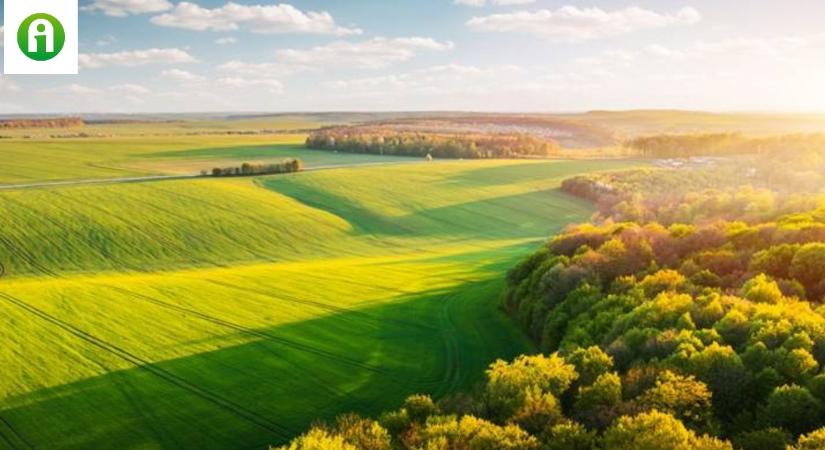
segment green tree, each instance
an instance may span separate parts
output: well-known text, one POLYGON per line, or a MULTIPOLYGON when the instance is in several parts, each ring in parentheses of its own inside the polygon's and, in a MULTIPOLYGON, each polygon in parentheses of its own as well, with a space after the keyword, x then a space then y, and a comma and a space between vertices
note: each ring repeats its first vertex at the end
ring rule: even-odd
POLYGON ((281 450, 361 450, 354 445, 347 443, 343 437, 338 435, 333 434, 322 428, 312 428, 308 433, 297 438, 288 446, 281 447, 281 450))
POLYGON ((672 415, 690 427, 699 431, 710 432, 712 417, 712 395, 706 385, 691 376, 681 376, 670 371, 666 371, 661 374, 654 387, 643 394, 637 401, 639 405, 646 409, 658 410, 672 415))
POLYGON ((547 431, 547 438, 542 450, 592 450, 595 446, 597 439, 595 431, 590 431, 581 424, 573 422, 566 422, 549 428, 547 431))
POLYGON ((455 416, 432 416, 421 433, 424 444, 422 448, 431 449, 513 450, 529 450, 539 448, 539 441, 515 425, 499 426, 487 421, 471 416, 465 416, 458 420, 455 416))
POLYGON ((551 394, 541 392, 536 386, 528 388, 521 407, 517 410, 509 422, 517 425, 532 435, 539 435, 544 429, 559 423, 565 418, 559 401, 551 394))
POLYGON ((743 433, 738 435, 733 441, 735 448, 739 450, 787 450, 788 446, 792 440, 791 434, 784 430, 777 428, 767 428, 743 433))
POLYGON ((770 426, 783 428, 797 435, 814 430, 821 418, 821 403, 805 388, 794 385, 787 385, 777 388, 769 397, 761 412, 763 422, 770 426))
POLYGON ((797 444, 792 450, 820 450, 825 449, 825 428, 821 428, 803 436, 798 439, 797 444))
POLYGON ((710 438, 697 436, 671 415, 657 411, 652 411, 632 417, 625 416, 618 419, 617 423, 606 431, 603 438, 602 444, 603 450, 692 450, 731 449, 730 444, 710 438))
POLYGON ((339 436, 343 437, 344 441, 354 446, 360 450, 391 450, 391 437, 387 430, 382 427, 376 422, 372 420, 362 418, 354 414, 346 414, 338 418, 336 424, 335 431, 339 436))
POLYGON ((539 355, 533 356, 520 356, 510 363, 500 360, 492 364, 487 371, 487 383, 485 389, 485 398, 492 418, 499 421, 503 421, 511 417, 524 403, 524 399, 530 388, 538 388, 541 393, 549 393, 556 397, 561 396, 578 377, 574 366, 565 362, 560 356, 555 354, 550 356, 539 355))
POLYGON ((406 399, 403 405, 403 409, 407 412, 407 416, 413 421, 421 423, 424 423, 428 417, 439 413, 438 408, 429 395, 413 395, 406 399))
POLYGON ((753 302, 775 304, 779 302, 784 297, 777 283, 764 274, 759 274, 744 284, 741 290, 742 296, 753 302))
POLYGON ((592 346, 587 348, 578 348, 569 354, 565 356, 565 360, 574 365, 580 377, 578 383, 584 386, 592 384, 598 377, 612 370, 613 366, 613 358, 596 346, 592 346))
POLYGON ((576 417, 591 425, 598 427, 603 427, 609 424, 613 418, 612 413, 622 400, 622 387, 620 377, 614 373, 606 373, 599 376, 593 384, 589 386, 584 386, 580 388, 575 402, 574 409, 576 413, 576 417))
POLYGON ((825 285, 823 282, 825 279, 825 243, 812 243, 802 246, 796 253, 792 261, 789 274, 794 279, 800 282, 805 288, 810 300, 821 300, 825 290, 825 285))

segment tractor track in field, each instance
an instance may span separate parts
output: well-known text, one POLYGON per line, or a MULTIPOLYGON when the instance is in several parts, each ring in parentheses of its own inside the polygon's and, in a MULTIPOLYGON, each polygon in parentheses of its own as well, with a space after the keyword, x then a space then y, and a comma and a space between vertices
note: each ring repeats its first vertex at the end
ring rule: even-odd
POLYGON ((195 310, 170 303, 148 296, 117 287, 107 285, 107 287, 131 296, 171 310, 194 316, 202 320, 252 336, 282 345, 292 349, 306 352, 345 364, 373 372, 380 375, 392 376, 391 373, 382 368, 370 365, 354 359, 343 356, 305 344, 288 339, 221 319, 195 310))
MULTIPOLYGON (((123 293, 133 298, 139 299, 156 305, 164 308, 180 312, 189 315, 194 315, 204 321, 250 335, 260 339, 264 335, 268 336, 263 341, 270 342, 274 342, 270 335, 261 331, 235 324, 231 326, 227 324, 232 322, 227 322, 212 316, 193 310, 169 303, 147 295, 108 285, 100 285, 123 293)), ((323 388, 333 394, 348 398, 353 398, 350 393, 332 386, 324 382, 317 376, 310 372, 310 376, 316 380, 323 388)), ((280 354, 267 350, 267 352, 277 357, 281 360, 289 364, 297 370, 306 370, 280 354)), ((306 351, 306 349, 292 347, 281 340, 276 340, 276 344, 297 350, 306 351)), ((346 364, 353 365, 360 362, 356 360, 351 360, 346 364)), ((318 356, 324 356, 317 353, 312 353, 318 356)), ((318 349, 319 353, 324 351, 318 349)))
POLYGON ((9 251, 12 256, 20 259, 28 263, 31 268, 42 273, 44 275, 56 278, 60 278, 58 274, 39 263, 35 259, 31 254, 22 250, 9 239, 0 234, 0 244, 4 245, 9 251))
POLYGON ((238 286, 234 284, 215 280, 209 280, 210 283, 236 290, 250 292, 268 297, 277 300, 307 306, 311 306, 331 312, 342 314, 354 315, 366 319, 367 321, 379 324, 389 323, 406 326, 427 331, 439 331, 438 328, 418 323, 405 321, 398 319, 390 319, 378 317, 365 312, 343 307, 336 306, 317 301, 303 299, 298 297, 283 293, 273 294, 263 290, 238 286))
POLYGON ((439 316, 439 320, 444 338, 445 352, 445 371, 439 387, 438 398, 447 393, 456 391, 460 384, 461 380, 461 369, 460 365, 461 351, 461 347, 456 332, 456 328, 452 319, 451 310, 452 306, 457 300, 457 294, 452 294, 442 300, 443 305, 440 309, 439 316))
MULTIPOLYGON (((69 195, 50 189, 49 194, 57 197, 64 201, 70 201, 78 205, 100 213, 105 216, 117 219, 129 228, 131 232, 141 235, 147 239, 164 243, 168 248, 172 248, 176 243, 162 233, 157 233, 153 234, 146 231, 138 224, 122 215, 116 215, 98 205, 91 203, 85 203, 69 195)), ((71 210, 62 206, 62 210, 68 214, 78 214, 88 220, 90 224, 95 225, 95 219, 79 210, 71 210)), ((138 271, 143 268, 135 264, 127 264, 123 263, 124 268, 138 271)), ((59 201, 54 206, 60 210, 59 201)), ((153 256, 144 254, 144 256, 150 258, 153 256)))
POLYGON ((13 450, 17 450, 24 448, 33 450, 35 448, 20 432, 19 433, 5 417, 0 416, 0 438, 10 446, 13 450), (11 433, 12 437, 6 436, 6 433, 3 432, 3 428, 7 429, 11 433), (24 445, 21 446, 15 444, 15 440, 24 445))
POLYGON ((295 435, 295 431, 277 423, 228 399, 222 397, 148 361, 121 348, 84 331, 17 298, 4 293, 0 293, 0 299, 61 329, 73 335, 83 341, 117 357, 133 365, 137 368, 144 370, 173 385, 223 409, 257 426, 274 434, 281 439, 287 439, 295 435))
POLYGON ((170 191, 156 186, 152 186, 149 188, 173 196, 184 199, 190 202, 196 202, 210 208, 220 210, 262 226, 268 228, 277 234, 282 234, 288 231, 275 227, 272 221, 265 220, 258 216, 249 215, 241 213, 237 210, 222 204, 209 201, 197 196, 187 194, 180 192, 170 191))

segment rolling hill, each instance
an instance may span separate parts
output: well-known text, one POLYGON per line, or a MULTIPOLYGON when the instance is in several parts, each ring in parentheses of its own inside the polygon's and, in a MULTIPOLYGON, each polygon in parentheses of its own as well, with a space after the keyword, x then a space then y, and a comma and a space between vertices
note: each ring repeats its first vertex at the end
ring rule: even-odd
MULTIPOLYGON (((0 281, 0 365, 5 369, 0 384, 0 448, 122 448, 255 448, 288 440, 319 415, 355 410, 370 415, 417 391, 440 395, 471 386, 489 362, 528 351, 532 346, 497 308, 505 271, 549 235, 568 223, 587 219, 592 207, 558 191, 561 180, 575 174, 630 166, 627 162, 508 161, 452 162, 347 168, 263 178, 186 180, 0 191, 0 259, 7 273, 0 281)), ((188 156, 148 156, 149 148, 139 158, 186 161, 188 156)))

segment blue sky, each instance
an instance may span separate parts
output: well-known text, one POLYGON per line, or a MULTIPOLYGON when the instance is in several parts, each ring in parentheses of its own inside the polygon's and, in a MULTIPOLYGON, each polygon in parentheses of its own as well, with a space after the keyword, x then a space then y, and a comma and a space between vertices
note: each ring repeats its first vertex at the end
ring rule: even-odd
POLYGON ((392 110, 579 111, 593 109, 672 108, 736 111, 825 111, 825 34, 821 26, 825 3, 820 0, 747 0, 624 1, 490 0, 285 0, 281 3, 264 0, 81 0, 80 29, 81 74, 77 76, 0 76, 0 113, 392 110))

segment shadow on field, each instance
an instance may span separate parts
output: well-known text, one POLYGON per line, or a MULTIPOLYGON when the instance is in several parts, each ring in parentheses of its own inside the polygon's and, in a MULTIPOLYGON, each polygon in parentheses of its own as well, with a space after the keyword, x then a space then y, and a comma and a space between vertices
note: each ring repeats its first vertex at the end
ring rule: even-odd
POLYGON ((537 161, 527 164, 522 160, 511 164, 480 168, 458 173, 447 179, 445 184, 459 184, 465 186, 487 186, 502 185, 554 179, 562 180, 575 174, 626 167, 628 163, 623 161, 585 160, 559 160, 537 161))
POLYGON ((204 159, 251 158, 269 158, 283 152, 290 152, 295 150, 304 149, 304 147, 298 144, 288 144, 247 145, 243 146, 232 146, 209 148, 202 148, 174 151, 165 151, 141 155, 145 158, 179 158, 183 159, 192 158, 204 159))
POLYGON ((335 215, 351 224, 355 235, 419 237, 459 237, 465 239, 490 238, 534 238, 538 236, 547 236, 558 231, 557 224, 577 222, 591 213, 593 207, 587 202, 568 195, 557 188, 454 204, 446 206, 422 209, 411 214, 396 217, 383 215, 353 200, 310 185, 296 184, 277 180, 263 182, 264 186, 310 207, 335 215))
MULTIPOLYGON (((398 406, 405 396, 419 392, 439 395, 470 387, 490 361, 529 351, 529 343, 498 309, 496 297, 502 286, 499 278, 467 282, 453 288, 397 297, 389 304, 352 311, 340 311, 315 319, 266 329, 242 330, 228 328, 226 334, 213 336, 215 343, 244 342, 230 347, 110 373, 106 375, 3 400, 2 417, 35 448, 97 449, 160 448, 265 448, 269 444, 282 443, 311 424, 319 415, 326 419, 353 409, 367 415, 398 406)), ((77 356, 95 363, 105 370, 115 362, 142 360, 142 356, 132 354, 116 342, 104 342, 58 319, 49 324, 77 337, 77 354, 67 355, 67 365, 77 356)), ((205 320, 195 312, 182 315, 181 321, 205 320)))
POLYGON ((405 162, 421 159, 407 157, 349 153, 310 149, 301 144, 291 143, 271 143, 273 144, 231 146, 173 151, 166 151, 140 155, 141 159, 150 160, 159 159, 194 160, 240 160, 253 161, 300 157, 306 165, 359 163, 374 162, 405 162))

